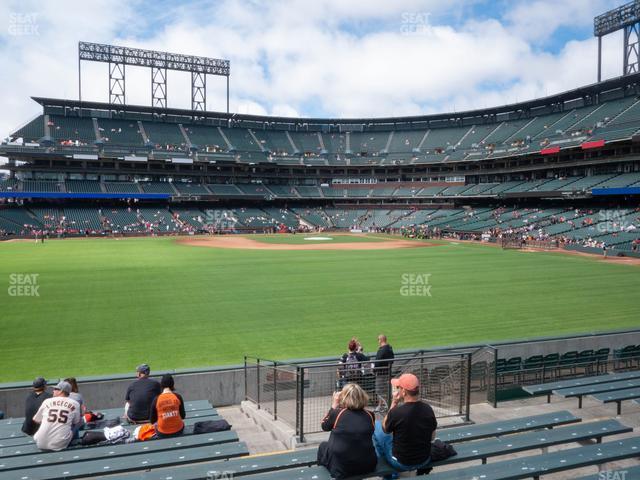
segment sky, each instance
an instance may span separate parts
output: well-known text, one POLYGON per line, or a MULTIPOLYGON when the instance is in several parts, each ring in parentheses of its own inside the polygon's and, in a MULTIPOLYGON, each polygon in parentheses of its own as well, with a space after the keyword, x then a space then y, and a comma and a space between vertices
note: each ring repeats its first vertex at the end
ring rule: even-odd
MULTIPOLYGON (((31 96, 78 99, 77 41, 97 42, 229 59, 231 63, 230 111, 249 114, 338 118, 413 115, 483 108, 541 97, 596 82, 597 41, 593 36, 593 17, 626 2, 603 0, 257 0, 184 1, 100 0, 66 1, 1 0, 0 5, 0 106, 0 139, 41 113, 31 96)), ((83 100, 108 101, 108 65, 100 63, 82 62, 83 100)), ((150 70, 127 66, 127 104, 147 105, 151 103, 150 70)), ((622 68, 622 37, 618 32, 603 38, 603 78, 620 76, 622 68)), ((190 75, 183 72, 168 72, 168 107, 190 108, 190 75)), ((226 108, 225 80, 221 77, 208 77, 207 110, 222 111, 226 108)))

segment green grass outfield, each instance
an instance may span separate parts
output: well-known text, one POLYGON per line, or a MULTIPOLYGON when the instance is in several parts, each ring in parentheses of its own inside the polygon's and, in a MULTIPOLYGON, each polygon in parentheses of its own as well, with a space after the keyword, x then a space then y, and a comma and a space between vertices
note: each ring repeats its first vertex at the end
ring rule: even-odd
POLYGON ((0 244, 0 381, 28 380, 38 375, 53 377, 131 372, 137 363, 148 362, 155 370, 242 362, 243 354, 280 358, 342 354, 350 337, 358 335, 367 350, 374 350, 377 333, 386 332, 394 348, 421 347, 632 327, 639 327, 638 294, 640 267, 620 264, 605 264, 597 259, 551 253, 528 253, 468 244, 449 244, 437 247, 390 250, 342 251, 278 251, 218 249, 178 245, 173 238, 99 239, 0 244), (38 297, 15 297, 8 294, 12 274, 38 274, 38 297), (431 297, 400 295, 403 274, 430 274, 431 297))

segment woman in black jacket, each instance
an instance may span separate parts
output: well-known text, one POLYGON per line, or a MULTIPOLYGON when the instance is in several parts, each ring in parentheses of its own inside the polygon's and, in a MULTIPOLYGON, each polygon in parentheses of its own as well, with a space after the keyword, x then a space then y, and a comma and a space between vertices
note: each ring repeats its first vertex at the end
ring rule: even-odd
POLYGON ((372 472, 376 469, 377 458, 372 439, 375 425, 375 415, 364 408, 368 405, 368 395, 358 384, 350 383, 343 387, 342 391, 334 393, 332 407, 322 421, 322 430, 331 432, 328 442, 321 442, 318 451, 318 464, 326 467, 334 478, 340 479, 355 475, 362 475, 372 472))

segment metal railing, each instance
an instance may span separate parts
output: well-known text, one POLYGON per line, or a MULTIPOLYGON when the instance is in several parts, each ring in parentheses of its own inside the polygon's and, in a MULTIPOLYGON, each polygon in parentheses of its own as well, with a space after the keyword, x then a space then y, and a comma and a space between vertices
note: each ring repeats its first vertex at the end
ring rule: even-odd
POLYGON ((421 397, 432 406, 438 418, 459 417, 465 421, 469 421, 470 406, 472 389, 486 388, 489 369, 482 370, 483 379, 477 376, 479 371, 474 369, 473 350, 456 353, 413 354, 395 357, 390 369, 386 362, 366 361, 361 363, 358 369, 347 369, 336 361, 330 362, 324 361, 304 363, 291 363, 279 362, 253 357, 245 357, 245 398, 295 429, 296 435, 302 443, 306 434, 320 432, 321 421, 330 408, 333 393, 347 383, 357 383, 368 393, 370 408, 381 407, 383 412, 390 401, 391 393, 390 379, 409 372, 415 374, 421 382, 421 397))

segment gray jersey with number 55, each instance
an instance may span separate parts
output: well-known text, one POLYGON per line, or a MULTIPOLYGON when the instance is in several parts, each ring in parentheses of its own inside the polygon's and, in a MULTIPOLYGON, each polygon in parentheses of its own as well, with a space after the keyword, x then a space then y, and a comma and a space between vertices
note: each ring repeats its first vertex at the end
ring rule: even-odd
POLYGON ((73 427, 80 425, 82 421, 81 416, 79 403, 71 398, 60 396, 46 399, 42 404, 34 417, 34 421, 42 424, 34 436, 37 447, 44 450, 52 450, 56 451, 61 450, 67 447, 73 437, 73 427))

